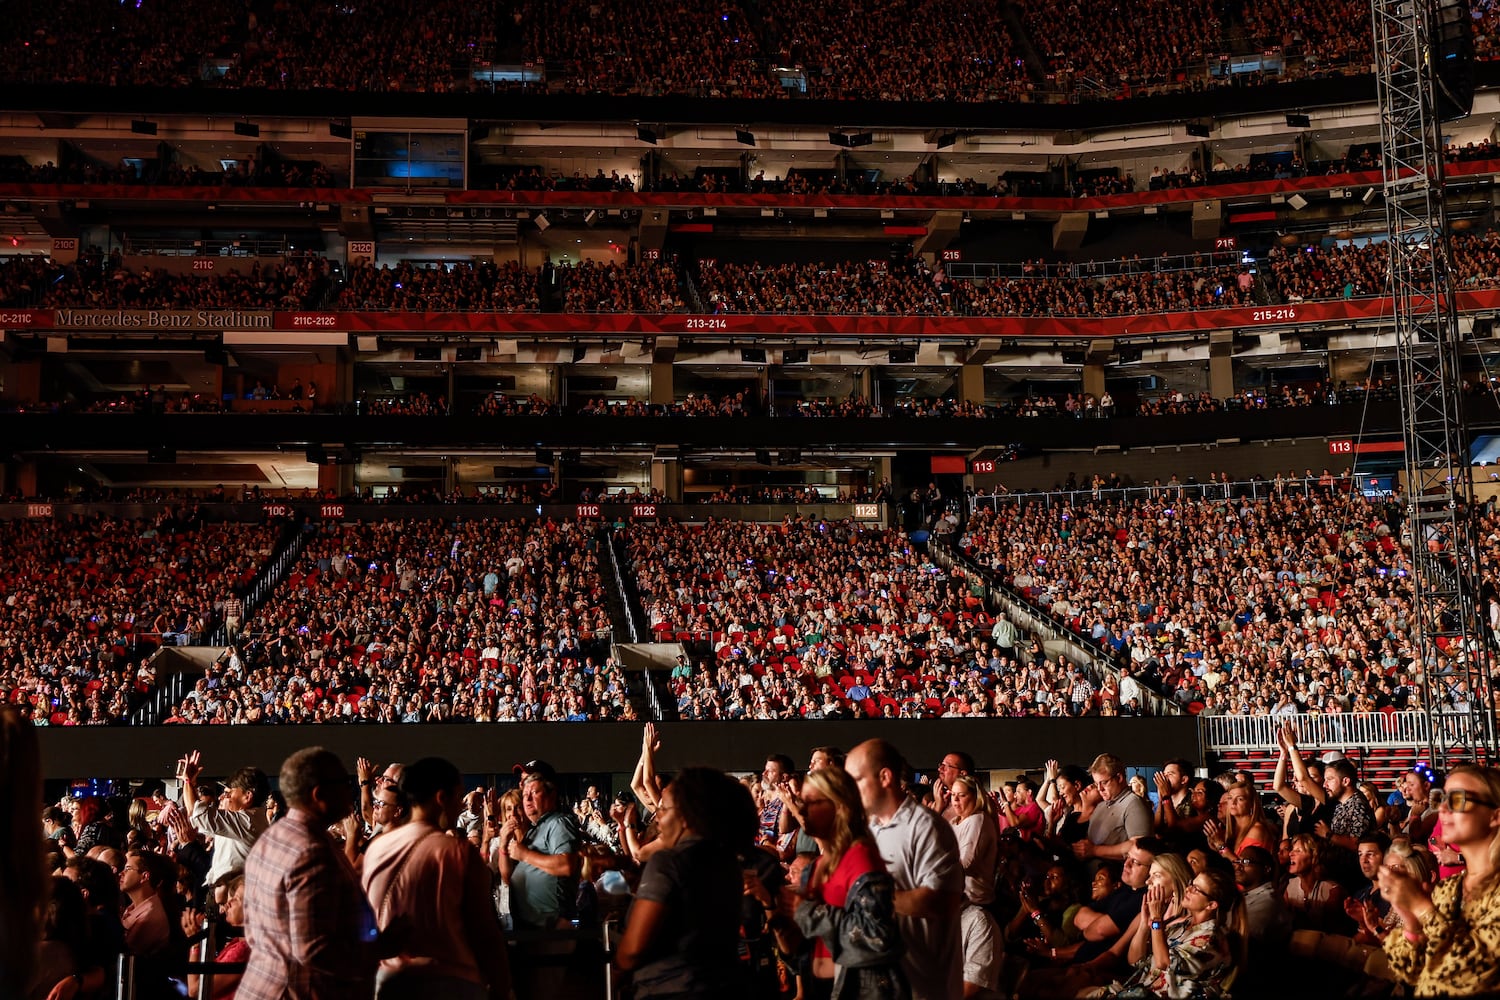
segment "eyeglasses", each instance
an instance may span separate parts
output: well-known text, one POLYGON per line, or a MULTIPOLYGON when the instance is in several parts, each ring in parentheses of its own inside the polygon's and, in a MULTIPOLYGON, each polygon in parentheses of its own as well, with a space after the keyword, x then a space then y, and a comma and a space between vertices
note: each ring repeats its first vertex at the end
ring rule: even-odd
POLYGON ((1454 789, 1435 790, 1430 793, 1431 803, 1439 809, 1446 807, 1455 813, 1466 813, 1476 806, 1495 808, 1497 803, 1482 796, 1464 789, 1454 789))
POLYGON ((1260 862, 1252 859, 1241 858, 1233 861, 1234 865, 1239 867, 1252 866, 1260 866, 1260 862))
POLYGON ((372 807, 376 809, 394 809, 399 808, 398 803, 382 801, 377 799, 372 803, 372 807))
POLYGON ((1209 893, 1202 889, 1194 883, 1190 883, 1184 888, 1183 893, 1185 897, 1189 892, 1196 893, 1207 899, 1211 898, 1209 893))

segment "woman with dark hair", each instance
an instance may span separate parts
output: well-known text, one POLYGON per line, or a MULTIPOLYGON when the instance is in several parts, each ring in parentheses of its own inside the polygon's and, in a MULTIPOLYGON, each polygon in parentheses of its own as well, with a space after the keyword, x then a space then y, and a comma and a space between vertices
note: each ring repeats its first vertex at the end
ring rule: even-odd
POLYGON ((909 988, 900 968, 901 942, 894 908, 894 885, 871 836, 857 785, 845 770, 831 766, 809 773, 804 783, 802 797, 807 832, 816 839, 822 852, 800 891, 789 887, 783 891, 783 906, 796 905, 792 916, 804 937, 816 938, 808 987, 808 1000, 859 998, 863 1000, 896 1000, 909 996, 909 988))
POLYGON ((757 823, 744 821, 755 814, 747 789, 720 771, 706 768, 688 768, 681 772, 663 791, 655 815, 663 848, 653 854, 644 871, 615 956, 618 968, 632 973, 635 997, 730 1000, 744 995, 744 981, 738 955, 743 885, 740 857, 753 847, 757 823))
POLYGON ((57 986, 71 979, 81 983, 84 970, 87 918, 83 892, 73 881, 61 876, 52 876, 50 895, 43 918, 41 942, 37 952, 37 965, 31 980, 31 988, 25 995, 31 1000, 45 1000, 57 986))

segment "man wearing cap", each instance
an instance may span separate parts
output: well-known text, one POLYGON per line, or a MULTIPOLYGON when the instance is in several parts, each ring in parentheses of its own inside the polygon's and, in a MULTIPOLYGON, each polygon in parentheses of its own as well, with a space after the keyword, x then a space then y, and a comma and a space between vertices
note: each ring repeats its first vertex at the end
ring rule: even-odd
POLYGON ((565 924, 574 905, 581 860, 581 836, 572 814, 559 808, 560 798, 554 770, 543 761, 532 761, 514 768, 522 777, 522 813, 503 824, 500 835, 502 847, 501 872, 511 887, 511 900, 517 927, 536 929, 554 929, 565 924))
POLYGON ((243 870, 248 853, 269 824, 264 805, 270 789, 268 777, 259 768, 247 767, 235 771, 227 780, 217 801, 199 797, 197 783, 203 771, 200 752, 196 750, 179 760, 178 772, 183 780, 183 807, 194 829, 213 838, 212 860, 204 881, 204 886, 213 886, 226 876, 243 870))

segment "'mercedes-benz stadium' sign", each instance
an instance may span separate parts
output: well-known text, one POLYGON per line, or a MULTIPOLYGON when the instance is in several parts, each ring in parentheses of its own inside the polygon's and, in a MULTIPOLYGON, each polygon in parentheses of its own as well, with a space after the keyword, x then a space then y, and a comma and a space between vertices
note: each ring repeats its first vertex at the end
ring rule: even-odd
POLYGON ((269 311, 215 310, 92 310, 60 309, 50 311, 50 327, 54 329, 112 330, 204 330, 221 331, 230 329, 273 330, 273 313, 269 311))

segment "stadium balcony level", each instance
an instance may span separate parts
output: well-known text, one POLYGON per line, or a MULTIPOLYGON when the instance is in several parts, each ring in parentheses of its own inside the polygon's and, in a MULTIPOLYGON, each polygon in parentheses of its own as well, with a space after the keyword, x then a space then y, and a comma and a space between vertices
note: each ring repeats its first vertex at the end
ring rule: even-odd
MULTIPOLYGON (((1084 420, 1066 416, 1027 418, 861 418, 512 416, 508 417, 305 414, 192 414, 160 415, 88 414, 0 414, 0 434, 20 451, 92 449, 138 452, 146 441, 188 450, 294 450, 309 444, 332 442, 361 447, 586 447, 671 444, 705 451, 783 447, 854 449, 873 446, 930 449, 971 449, 1003 443, 1041 450, 1116 446, 1122 448, 1207 443, 1228 439, 1245 441, 1400 432, 1400 414, 1395 402, 1372 402, 1368 407, 1357 404, 1265 410, 1084 420)), ((1470 427, 1492 425, 1500 414, 1492 397, 1475 395, 1468 399, 1470 427)))
MULTIPOLYGON (((923 212, 948 211, 1055 214, 1069 212, 1125 211, 1156 207, 1189 207, 1195 202, 1233 198, 1236 204, 1269 203, 1273 196, 1331 194, 1342 198, 1344 190, 1378 188, 1382 182, 1379 170, 1339 173, 1156 189, 1079 198, 1030 196, 731 193, 692 191, 478 190, 433 191, 442 201, 383 209, 399 219, 436 217, 469 219, 505 218, 530 208, 595 208, 620 210, 662 208, 692 210, 710 208, 723 212, 757 215, 762 208, 923 212)), ((87 201, 95 206, 153 203, 164 205, 212 203, 220 211, 243 207, 370 204, 389 192, 379 188, 314 188, 0 182, 0 198, 17 201, 87 201)), ((1482 182, 1500 174, 1500 160, 1469 160, 1448 163, 1445 174, 1450 181, 1482 182)))

